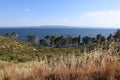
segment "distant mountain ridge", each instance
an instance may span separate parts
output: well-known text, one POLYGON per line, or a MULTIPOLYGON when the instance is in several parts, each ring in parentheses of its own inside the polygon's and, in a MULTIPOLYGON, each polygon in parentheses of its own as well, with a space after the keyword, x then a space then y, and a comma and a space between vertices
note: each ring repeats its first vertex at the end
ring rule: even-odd
POLYGON ((114 28, 110 27, 102 27, 98 26, 100 27, 95 26, 97 27, 89 26, 74 26, 60 25, 42 25, 40 26, 0 26, 0 28, 81 28, 92 29, 96 28, 94 29, 117 29, 119 28, 115 28, 113 27, 114 28))

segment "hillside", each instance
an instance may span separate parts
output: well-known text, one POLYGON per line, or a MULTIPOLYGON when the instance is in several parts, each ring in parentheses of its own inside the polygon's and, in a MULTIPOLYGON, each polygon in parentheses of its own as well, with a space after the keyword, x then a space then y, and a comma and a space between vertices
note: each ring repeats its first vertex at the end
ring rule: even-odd
POLYGON ((73 48, 75 47, 65 48, 49 48, 51 47, 47 48, 48 47, 35 46, 33 43, 27 42, 22 41, 9 38, 8 37, 0 36, 0 46, 1 44, 0 49, 0 59, 4 61, 8 61, 19 62, 24 62, 34 60, 39 59, 39 57, 44 56, 48 56, 49 58, 52 57, 56 56, 56 57, 60 55, 65 55, 70 53, 74 53, 74 52, 78 53, 80 52, 79 47, 73 48))
POLYGON ((76 47, 56 48, 55 48, 36 46, 34 44, 27 42, 17 40, 1 36, 0 37, 0 79, 3 80, 119 80, 120 78, 120 42, 115 42, 101 43, 85 45, 80 46, 76 47), (111 65, 112 63, 112 67, 111 65))
MULTIPOLYGON (((108 44, 104 43, 92 44, 79 46, 77 47, 73 47, 59 48, 55 48, 36 46, 32 43, 28 42, 21 41, 13 39, 6 37, 0 36, 0 59, 4 61, 22 62, 30 61, 32 60, 36 60, 40 58, 40 57, 47 56, 49 58, 56 57, 60 57, 58 56, 63 55, 65 56, 71 54, 80 55, 85 51, 90 52, 98 49, 102 49, 105 50, 110 48, 108 47, 111 47, 111 43, 106 43, 108 44)), ((114 47, 111 48, 114 48, 115 48, 116 52, 118 48, 119 49, 120 42, 119 44, 119 41, 116 45, 116 43, 113 43, 114 47)))
POLYGON ((34 54, 38 51, 36 51, 37 49, 38 48, 34 45, 30 43, 17 40, 8 38, 6 37, 0 36, 0 46, 1 44, 0 49, 0 58, 3 60, 9 61, 11 60, 15 61, 14 60, 22 61, 25 60, 32 60, 34 58, 34 54))

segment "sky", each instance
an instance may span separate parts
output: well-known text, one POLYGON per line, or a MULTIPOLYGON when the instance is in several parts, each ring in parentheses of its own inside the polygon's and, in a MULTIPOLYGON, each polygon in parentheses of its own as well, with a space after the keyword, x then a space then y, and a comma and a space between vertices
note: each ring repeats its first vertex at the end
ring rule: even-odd
POLYGON ((10 27, 29 26, 36 26, 51 25, 49 26, 57 25, 61 26, 62 25, 67 26, 84 27, 88 27, 93 28, 91 27, 98 28, 120 28, 120 0, 0 0, 0 27, 10 27))

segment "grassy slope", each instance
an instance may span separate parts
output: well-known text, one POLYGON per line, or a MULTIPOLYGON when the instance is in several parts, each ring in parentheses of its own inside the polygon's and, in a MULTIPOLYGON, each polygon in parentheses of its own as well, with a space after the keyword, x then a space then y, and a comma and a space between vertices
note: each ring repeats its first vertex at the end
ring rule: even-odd
MULTIPOLYGON (((29 61, 33 60, 38 59, 42 56, 46 56, 50 58, 57 57, 61 55, 64 55, 65 56, 69 54, 73 54, 75 53, 77 55, 82 55, 80 54, 84 52, 83 51, 91 52, 90 51, 92 50, 101 48, 105 49, 109 48, 109 45, 104 43, 100 44, 93 44, 82 46, 75 47, 61 48, 48 48, 37 46, 34 45, 34 44, 27 42, 17 40, 1 36, 0 37, 0 59, 6 61, 21 62, 29 61)), ((119 43, 118 47, 120 45, 119 43)))
POLYGON ((34 44, 27 42, 17 40, 1 36, 0 37, 0 59, 6 61, 8 61, 21 62, 34 60, 42 56, 47 56, 49 57, 54 56, 58 56, 62 54, 63 56, 63 54, 65 55, 69 53, 75 52, 79 53, 79 47, 73 48, 66 48, 68 49, 64 48, 48 48, 37 46, 34 45, 34 44))
POLYGON ((119 80, 120 78, 120 57, 114 55, 119 53, 113 50, 109 49, 110 50, 99 50, 91 52, 84 52, 82 56, 69 55, 64 57, 62 55, 59 59, 53 58, 48 60, 47 58, 41 58, 40 61, 34 61, 23 63, 16 63, 0 61, 0 64, 4 67, 1 67, 0 79, 5 80, 119 80))
POLYGON ((36 52, 37 48, 37 47, 30 43, 25 42, 12 39, 6 37, 0 36, 0 58, 3 60, 11 61, 11 60, 15 61, 14 60, 20 61, 25 60, 30 60, 34 59, 34 55, 37 51, 36 52))
POLYGON ((120 43, 113 43, 115 42, 108 44, 104 43, 96 44, 92 44, 83 46, 64 48, 47 48, 36 46, 30 43, 12 39, 1 36, 0 37, 0 57, 1 59, 0 62, 0 79, 5 78, 2 80, 14 80, 12 79, 19 80, 30 80, 31 77, 31 80, 45 80, 46 78, 50 80, 50 79, 55 78, 62 80, 74 80, 70 77, 76 78, 75 80, 116 80, 114 79, 118 80, 120 75, 120 50, 120 43), (19 62, 32 61, 30 60, 34 60, 36 61, 31 62, 21 63, 13 63, 15 62, 19 62), (42 58, 41 56, 46 56, 50 58, 52 59, 50 59, 42 58), (36 60, 39 56, 40 59, 39 62, 37 61, 36 60), (92 52, 91 51, 91 50, 95 50, 93 49, 98 49, 92 52), (62 55, 59 59, 57 57, 59 56, 62 55), (12 62, 5 62, 7 61, 14 61, 12 62), (68 64, 69 62, 71 65, 70 67, 68 64), (81 53, 83 53, 83 54, 81 57, 81 53), (72 55, 67 55, 69 54, 74 54, 72 55), (83 51, 84 52, 86 53, 84 55, 83 51), (5 61, 1 61, 2 59, 3 60, 5 61), (66 57, 61 57, 64 56, 66 57), (112 63, 112 67, 111 65, 112 63))

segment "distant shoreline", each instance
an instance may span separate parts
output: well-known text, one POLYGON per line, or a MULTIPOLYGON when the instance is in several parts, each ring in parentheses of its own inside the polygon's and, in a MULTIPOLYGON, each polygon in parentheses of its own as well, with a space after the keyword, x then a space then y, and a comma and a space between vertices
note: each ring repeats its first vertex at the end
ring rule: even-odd
POLYGON ((23 28, 21 29, 26 28, 49 28, 47 29, 51 28, 55 28, 59 29, 63 28, 68 29, 74 28, 83 29, 120 29, 118 28, 105 27, 94 27, 80 26, 8 26, 10 27, 4 26, 5 27, 1 26, 0 25, 0 29, 4 29, 17 28, 23 28))

